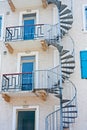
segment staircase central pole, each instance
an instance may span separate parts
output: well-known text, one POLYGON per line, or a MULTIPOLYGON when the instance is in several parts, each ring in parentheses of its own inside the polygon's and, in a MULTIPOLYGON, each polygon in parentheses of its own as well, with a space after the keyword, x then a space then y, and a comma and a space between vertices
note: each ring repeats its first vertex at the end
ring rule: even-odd
POLYGON ((61 40, 61 36, 60 23, 59 9, 58 7, 58 29, 59 41, 58 45, 59 43, 59 45, 57 49, 58 49, 59 55, 59 62, 60 68, 59 68, 60 82, 60 87, 59 85, 60 89, 60 130, 63 130, 63 115, 62 111, 63 113, 62 108, 62 73, 61 60, 61 55, 60 54, 62 50, 61 40))

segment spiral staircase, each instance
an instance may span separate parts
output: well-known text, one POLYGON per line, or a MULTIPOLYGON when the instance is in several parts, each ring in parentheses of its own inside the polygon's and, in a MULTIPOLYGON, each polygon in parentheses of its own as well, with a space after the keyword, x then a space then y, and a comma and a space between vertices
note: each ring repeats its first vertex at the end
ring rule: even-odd
MULTIPOLYGON (((59 59, 60 65, 50 70, 48 73, 49 81, 48 79, 50 86, 49 84, 48 93, 54 94, 53 95, 60 99, 60 104, 59 108, 56 108, 56 110, 48 115, 46 118, 46 130, 66 130, 70 129, 71 126, 74 122, 75 124, 75 118, 77 118, 77 92, 74 84, 69 80, 70 76, 74 71, 75 65, 74 51, 74 47, 73 46, 71 50, 70 47, 65 47, 66 42, 64 43, 64 37, 66 38, 67 35, 69 30, 72 26, 73 20, 72 12, 69 8, 68 10, 68 6, 64 4, 62 4, 62 2, 58 0, 47 0, 47 3, 50 4, 54 4, 57 6, 58 10, 58 24, 54 25, 49 31, 49 38, 45 39, 45 40, 49 47, 51 45, 55 47, 56 47, 59 53, 59 59), (52 83, 53 77, 55 77, 53 82, 52 83), (55 30, 55 29, 57 29, 56 33, 55 30)), ((73 41, 71 37, 71 41, 73 44, 73 41)), ((72 43, 67 43, 70 44, 72 43)))

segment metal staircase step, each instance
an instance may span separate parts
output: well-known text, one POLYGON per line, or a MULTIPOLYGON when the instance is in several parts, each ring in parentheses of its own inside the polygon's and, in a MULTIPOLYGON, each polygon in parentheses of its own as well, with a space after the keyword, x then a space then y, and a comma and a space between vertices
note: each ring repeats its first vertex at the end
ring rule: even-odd
POLYGON ((55 95, 55 97, 60 98, 60 95, 55 95))
POLYGON ((59 10, 59 12, 61 12, 68 6, 63 4, 62 4, 59 10))
POLYGON ((61 57, 61 60, 66 59, 73 58, 73 56, 71 55, 67 55, 63 57, 61 57))
POLYGON ((60 20, 64 19, 65 21, 65 19, 70 20, 68 19, 73 19, 73 18, 72 14, 69 15, 60 17, 60 20))
POLYGON ((67 118, 68 120, 68 118, 73 119, 77 118, 75 117, 77 116, 63 116, 63 118, 67 118))
POLYGON ((47 91, 50 93, 58 92, 60 90, 58 89, 54 90, 50 89, 47 91))
POLYGON ((48 92, 51 93, 60 91, 58 87, 56 88, 54 88, 48 89, 48 92))
POLYGON ((74 22, 72 21, 61 21, 61 23, 65 24, 70 25, 74 22))
POLYGON ((65 31, 61 29, 60 28, 61 34, 63 37, 66 33, 66 31, 65 31))
POLYGON ((59 54, 62 56, 69 52, 69 50, 64 50, 59 54))
POLYGON ((48 5, 49 4, 52 4, 53 2, 53 0, 47 0, 48 5))
POLYGON ((67 79, 71 76, 69 74, 62 73, 62 78, 64 79, 65 78, 67 79))
POLYGON ((68 26, 60 25, 61 27, 62 28, 66 30, 68 30, 72 27, 70 26, 68 26))
POLYGON ((61 90, 58 89, 60 88, 55 88, 57 89, 55 89, 51 90, 56 92, 61 90))
POLYGON ((66 79, 70 77, 63 74, 62 77, 64 79, 66 79))
POLYGON ((56 91, 53 91, 54 94, 60 94, 56 91))
POLYGON ((56 4, 59 10, 61 7, 61 1, 58 1, 54 4, 56 4))
POLYGON ((61 107, 64 108, 76 107, 76 105, 68 105, 66 106, 61 107))
POLYGON ((74 73, 69 71, 65 70, 67 71, 62 70, 62 73, 70 74, 74 73))
POLYGON ((68 79, 66 77, 62 76, 62 78, 65 82, 65 79, 68 79))
MULTIPOLYGON (((60 79, 57 84, 56 82, 53 86, 59 86, 60 84, 60 79)), ((64 83, 64 80, 62 78, 62 83, 64 83)))
POLYGON ((61 13, 60 12, 60 16, 71 13, 71 10, 67 9, 61 13))
POLYGON ((75 123, 73 121, 63 121, 64 125, 65 124, 75 123))
POLYGON ((50 4, 54 3, 59 9, 61 6, 61 1, 59 1, 47 0, 47 3, 50 4))
POLYGON ((63 126, 63 129, 68 129, 70 127, 68 126, 63 126))
POLYGON ((74 69, 76 67, 74 66, 62 66, 62 68, 70 69, 74 69))
POLYGON ((63 99, 62 102, 63 103, 69 102, 71 100, 65 99, 63 99))
MULTIPOLYGON (((60 89, 58 88, 60 87, 56 86, 49 89, 53 90, 60 89)), ((54 86, 54 85, 53 84, 53 86, 54 86)))
POLYGON ((77 113, 77 111, 72 111, 74 110, 70 111, 63 111, 63 113, 77 113))
POLYGON ((61 64, 74 64, 76 62, 73 60, 71 61, 62 61, 61 64))

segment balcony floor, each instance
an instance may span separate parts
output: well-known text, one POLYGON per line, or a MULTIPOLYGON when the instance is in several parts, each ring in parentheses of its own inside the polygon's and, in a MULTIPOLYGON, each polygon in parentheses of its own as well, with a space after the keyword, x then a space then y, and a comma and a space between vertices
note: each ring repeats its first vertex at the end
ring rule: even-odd
POLYGON ((29 52, 38 50, 42 49, 41 40, 39 39, 35 40, 28 40, 16 41, 8 42, 4 44, 9 44, 13 50, 13 51, 20 52, 24 52, 29 53, 29 52))

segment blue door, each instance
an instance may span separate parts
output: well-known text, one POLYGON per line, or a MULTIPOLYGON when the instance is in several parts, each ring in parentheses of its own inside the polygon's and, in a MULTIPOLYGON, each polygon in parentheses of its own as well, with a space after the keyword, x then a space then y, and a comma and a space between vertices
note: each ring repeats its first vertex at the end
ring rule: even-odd
POLYGON ((27 91, 28 90, 32 90, 33 84, 33 73, 32 75, 33 69, 33 64, 35 63, 31 62, 26 62, 22 63, 22 74, 23 72, 22 77, 22 90, 27 91))
POLYGON ((24 20, 24 40, 27 40, 34 39, 35 28, 34 23, 34 19, 30 19, 28 20, 24 20))
POLYGON ((17 130, 35 130, 35 111, 19 111, 18 114, 18 125, 17 130))

